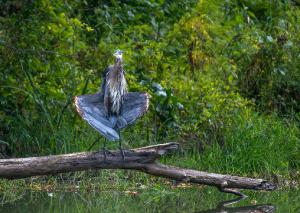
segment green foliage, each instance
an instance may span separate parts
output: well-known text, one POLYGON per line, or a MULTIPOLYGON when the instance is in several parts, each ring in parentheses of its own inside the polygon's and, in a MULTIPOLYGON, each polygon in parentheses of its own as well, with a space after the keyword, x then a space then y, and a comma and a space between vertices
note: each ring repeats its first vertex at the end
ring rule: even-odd
POLYGON ((235 27, 233 41, 228 44, 224 52, 232 61, 237 67, 237 82, 241 93, 252 99, 264 110, 270 112, 274 110, 291 116, 295 116, 298 120, 300 115, 294 115, 300 110, 299 107, 300 100, 298 95, 300 92, 299 56, 300 52, 299 47, 300 42, 299 35, 299 8, 290 1, 273 1, 269 2, 265 1, 254 1, 250 2, 244 1, 234 1, 226 5, 226 17, 228 21, 225 25, 235 27))
POLYGON ((201 161, 211 170, 213 168, 219 167, 220 171, 224 171, 245 174, 250 172, 257 176, 260 174, 276 174, 280 173, 288 176, 290 171, 295 171, 299 170, 299 166, 300 160, 299 155, 300 149, 299 130, 294 124, 285 124, 275 117, 265 116, 261 116, 249 110, 246 114, 238 114, 231 124, 224 130, 225 143, 221 145, 215 144, 207 148, 201 157, 201 161))
POLYGON ((116 49, 124 50, 126 75, 130 91, 146 91, 152 95, 149 113, 135 125, 124 131, 127 146, 136 146, 173 139, 181 141, 185 148, 206 153, 202 159, 206 168, 212 169, 228 170, 229 161, 238 172, 260 173, 281 171, 287 174, 286 166, 290 169, 298 168, 300 103, 299 23, 300 9, 293 1, 198 1, 179 0, 175 1, 76 1, 68 2, 59 0, 25 1, 4 1, 1 6, 0 21, 0 140, 9 143, 11 148, 16 155, 33 155, 61 153, 88 149, 99 138, 96 132, 80 119, 72 105, 72 98, 77 95, 99 91, 102 70, 112 62, 112 52, 116 49), (273 162, 263 160, 272 158, 263 154, 262 150, 270 150, 267 154, 275 156, 279 148, 283 149, 280 158, 273 162), (244 155, 251 152, 253 156, 249 156, 242 165, 238 163, 244 155), (288 145, 284 143, 284 138, 288 139, 288 145))

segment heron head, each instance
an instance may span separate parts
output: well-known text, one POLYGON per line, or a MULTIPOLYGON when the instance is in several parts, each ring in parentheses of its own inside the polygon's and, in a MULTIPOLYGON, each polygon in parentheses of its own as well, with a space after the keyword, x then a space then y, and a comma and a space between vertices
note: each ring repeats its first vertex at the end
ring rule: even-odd
POLYGON ((122 59, 122 57, 123 51, 118 49, 114 52, 113 56, 114 55, 116 58, 117 59, 122 59))

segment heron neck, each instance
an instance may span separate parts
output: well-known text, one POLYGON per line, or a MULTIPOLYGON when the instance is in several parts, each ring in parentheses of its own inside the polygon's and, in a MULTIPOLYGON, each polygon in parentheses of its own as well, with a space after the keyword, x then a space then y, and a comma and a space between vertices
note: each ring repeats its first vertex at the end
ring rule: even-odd
POLYGON ((115 61, 115 67, 122 67, 122 58, 121 57, 117 57, 115 61))

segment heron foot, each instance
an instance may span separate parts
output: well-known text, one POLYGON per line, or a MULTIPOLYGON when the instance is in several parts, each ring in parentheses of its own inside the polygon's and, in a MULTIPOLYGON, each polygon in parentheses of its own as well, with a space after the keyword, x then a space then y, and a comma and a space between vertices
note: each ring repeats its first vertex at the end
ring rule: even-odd
POLYGON ((123 160, 124 162, 125 160, 125 155, 124 148, 123 150, 121 146, 120 149, 119 147, 123 160))
POLYGON ((114 154, 105 147, 103 147, 102 150, 104 157, 104 161, 108 160, 107 159, 107 153, 112 154, 114 154))

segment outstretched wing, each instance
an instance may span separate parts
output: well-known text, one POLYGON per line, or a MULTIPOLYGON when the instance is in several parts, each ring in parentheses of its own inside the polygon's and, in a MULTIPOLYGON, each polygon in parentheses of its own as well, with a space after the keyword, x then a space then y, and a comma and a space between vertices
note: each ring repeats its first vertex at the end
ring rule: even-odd
POLYGON ((75 97, 75 105, 78 112, 84 120, 85 120, 94 128, 108 139, 111 140, 119 140, 119 135, 116 130, 119 130, 133 123, 139 118, 148 110, 150 95, 146 93, 134 92, 130 92, 125 95, 120 116, 110 116, 108 119, 104 108, 103 97, 101 93, 83 95, 75 97))
POLYGON ((148 110, 149 104, 150 95, 148 93, 134 92, 130 92, 125 95, 124 100, 121 111, 121 115, 119 117, 117 124, 117 129, 122 129, 136 121, 139 118, 148 110))
POLYGON ((95 94, 90 94, 78 96, 77 95, 74 99, 75 105, 78 112, 84 120, 86 120, 90 125, 104 136, 109 140, 117 140, 119 139, 119 135, 114 128, 115 124, 114 124, 109 120, 107 118, 106 114, 104 110, 103 101, 101 97, 101 93, 97 93, 95 94))

